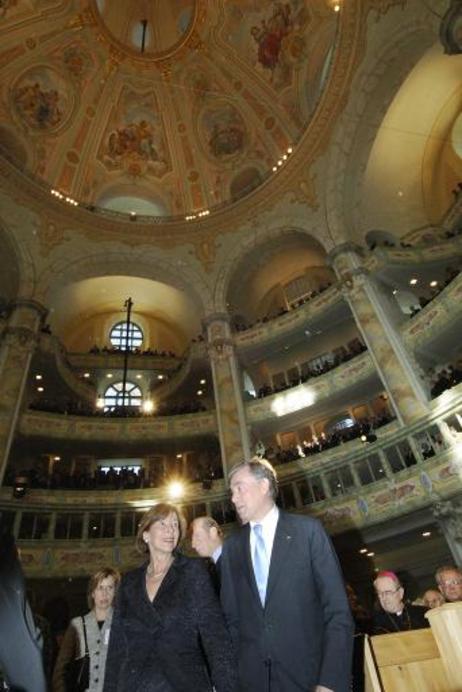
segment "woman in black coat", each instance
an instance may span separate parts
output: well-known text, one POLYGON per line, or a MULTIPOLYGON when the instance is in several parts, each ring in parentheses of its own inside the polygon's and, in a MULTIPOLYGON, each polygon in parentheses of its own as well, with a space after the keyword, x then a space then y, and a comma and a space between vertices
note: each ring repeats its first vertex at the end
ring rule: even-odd
POLYGON ((115 604, 106 665, 104 692, 209 692, 213 685, 217 692, 233 692, 237 689, 236 664, 231 642, 208 571, 202 560, 186 557, 177 552, 177 546, 184 532, 185 522, 176 507, 166 504, 158 504, 148 511, 141 521, 136 545, 149 554, 149 563, 124 575, 115 604))

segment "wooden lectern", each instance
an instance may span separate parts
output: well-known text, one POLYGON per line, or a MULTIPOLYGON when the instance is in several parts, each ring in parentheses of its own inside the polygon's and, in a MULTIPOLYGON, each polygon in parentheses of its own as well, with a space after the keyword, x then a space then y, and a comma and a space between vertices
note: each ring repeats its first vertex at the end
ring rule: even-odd
POLYGON ((366 639, 364 660, 365 672, 365 692, 462 692, 462 603, 449 603, 427 612, 426 616, 429 620, 432 629, 422 630, 415 630, 375 636, 366 639))

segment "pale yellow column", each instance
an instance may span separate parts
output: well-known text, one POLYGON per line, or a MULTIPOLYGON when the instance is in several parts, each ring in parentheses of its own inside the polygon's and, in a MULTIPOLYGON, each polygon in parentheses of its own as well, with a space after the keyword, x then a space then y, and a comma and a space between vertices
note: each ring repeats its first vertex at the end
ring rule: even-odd
POLYGON ((414 357, 406 348, 399 332, 400 320, 404 319, 400 312, 398 306, 394 304, 378 281, 371 275, 363 265, 359 249, 352 245, 346 244, 334 249, 330 255, 331 262, 342 284, 343 293, 350 307, 358 327, 381 379, 386 389, 398 419, 403 424, 407 424, 426 414, 429 409, 429 393, 414 357))
POLYGON ((40 325, 46 314, 45 308, 33 300, 19 300, 12 306, 10 316, 0 344, 0 379, 1 383, 0 400, 0 485, 3 480, 11 447, 20 411, 32 356, 38 342, 40 325))
POLYGON ((250 458, 250 445, 242 394, 243 390, 241 373, 237 360, 228 317, 224 314, 216 314, 208 317, 204 322, 207 334, 207 347, 211 365, 218 429, 224 475, 226 480, 230 468, 239 461, 250 458))

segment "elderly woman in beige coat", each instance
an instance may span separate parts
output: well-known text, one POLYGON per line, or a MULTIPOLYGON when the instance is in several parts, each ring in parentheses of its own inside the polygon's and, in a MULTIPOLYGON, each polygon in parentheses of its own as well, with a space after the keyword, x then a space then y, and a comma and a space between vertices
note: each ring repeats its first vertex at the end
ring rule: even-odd
POLYGON ((53 692, 66 692, 65 679, 65 667, 73 659, 84 656, 85 650, 84 623, 85 627, 90 658, 90 675, 88 692, 102 692, 103 686, 106 660, 112 616, 112 607, 115 595, 120 579, 120 574, 112 568, 104 568, 90 578, 88 589, 88 600, 91 610, 85 616, 73 618, 64 636, 54 670, 52 686, 53 692))

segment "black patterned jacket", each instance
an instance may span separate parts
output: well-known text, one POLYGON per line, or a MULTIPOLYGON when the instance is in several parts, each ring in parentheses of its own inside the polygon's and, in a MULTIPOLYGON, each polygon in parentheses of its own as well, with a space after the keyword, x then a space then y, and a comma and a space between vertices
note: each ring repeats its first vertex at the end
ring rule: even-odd
POLYGON ((152 603, 148 598, 145 582, 146 565, 127 573, 123 578, 116 600, 107 656, 104 692, 208 692, 214 685, 217 692, 235 692, 237 687, 235 659, 230 637, 226 628, 219 602, 206 566, 202 560, 187 557, 179 554, 175 558, 152 603))

